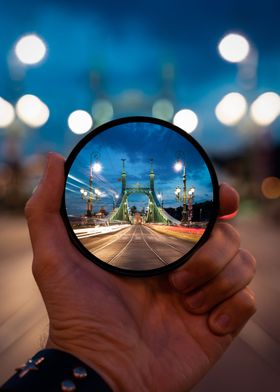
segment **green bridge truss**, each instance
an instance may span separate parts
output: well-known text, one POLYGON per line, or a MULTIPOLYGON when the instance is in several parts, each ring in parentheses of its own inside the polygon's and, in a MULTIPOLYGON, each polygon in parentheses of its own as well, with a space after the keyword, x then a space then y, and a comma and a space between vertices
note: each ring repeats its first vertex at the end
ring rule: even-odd
POLYGON ((160 223, 167 224, 174 223, 175 219, 168 215, 161 206, 154 189, 154 182, 155 176, 153 168, 153 163, 151 160, 150 179, 150 186, 148 187, 135 186, 135 187, 126 187, 126 180, 125 161, 123 158, 123 163, 121 176, 122 184, 122 190, 120 199, 115 208, 111 213, 108 218, 110 223, 117 221, 123 221, 130 222, 130 218, 128 208, 128 199, 131 194, 145 194, 148 198, 149 202, 145 222, 150 223, 160 223))

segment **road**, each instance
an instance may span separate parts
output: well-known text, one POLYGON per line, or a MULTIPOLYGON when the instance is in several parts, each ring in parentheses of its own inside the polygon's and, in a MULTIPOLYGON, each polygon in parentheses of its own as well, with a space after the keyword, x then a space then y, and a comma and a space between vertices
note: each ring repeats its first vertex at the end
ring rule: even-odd
POLYGON ((136 270, 148 270, 162 267, 171 263, 177 260, 186 254, 195 244, 186 240, 180 239, 159 233, 143 225, 132 225, 120 231, 105 235, 83 238, 79 239, 87 249, 97 257, 111 265, 121 268, 136 270))

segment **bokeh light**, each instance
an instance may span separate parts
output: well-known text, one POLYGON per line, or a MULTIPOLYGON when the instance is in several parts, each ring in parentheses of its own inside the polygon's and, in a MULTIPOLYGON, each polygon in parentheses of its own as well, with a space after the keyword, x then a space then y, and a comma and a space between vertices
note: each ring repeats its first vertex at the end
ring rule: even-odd
POLYGON ((224 96, 220 102, 217 105, 215 109, 215 114, 218 120, 223 124, 227 126, 233 126, 237 124, 241 120, 245 114, 247 110, 247 103, 245 98, 241 94, 236 92, 232 92, 224 96))
POLYGON ((13 107, 9 102, 4 99, 0 97, 0 128, 5 128, 12 124, 12 123, 14 120, 15 116, 15 112, 13 107))
POLYGON ((262 181, 261 188, 262 193, 265 198, 270 199, 276 199, 280 197, 280 179, 277 177, 267 177, 262 181))
POLYGON ((260 95, 252 104, 250 109, 250 113, 252 118, 255 123, 261 126, 266 126, 271 124, 279 116, 280 112, 280 99, 279 95, 273 92, 267 92, 260 95))
POLYGON ((218 50, 220 54, 225 60, 233 63, 237 63, 243 61, 248 55, 250 50, 250 46, 248 40, 240 34, 231 33, 225 36, 220 42, 218 46, 218 50))
POLYGON ((97 126, 98 125, 103 124, 112 119, 114 115, 114 111, 112 103, 109 100, 105 99, 99 99, 93 103, 92 110, 92 115, 97 126))
POLYGON ((163 120, 170 121, 172 118, 174 114, 174 108, 171 101, 167 99, 162 98, 155 101, 152 107, 152 116, 163 120))
POLYGON ((24 64, 32 65, 37 63, 41 61, 45 57, 46 51, 46 46, 42 39, 38 36, 34 34, 24 35, 16 44, 15 49, 16 57, 24 64))
POLYGON ((69 115, 68 120, 68 125, 71 131, 76 134, 83 134, 87 132, 92 128, 93 122, 91 115, 86 111, 82 110, 75 110, 69 115))
POLYGON ((194 131, 197 127, 198 123, 198 118, 196 114, 191 110, 189 109, 182 109, 176 113, 173 119, 173 123, 188 133, 190 133, 194 131))
POLYGON ((16 112, 18 117, 27 125, 35 128, 43 126, 47 122, 49 118, 49 110, 46 104, 40 100, 36 95, 26 94, 19 99, 16 105, 16 112))

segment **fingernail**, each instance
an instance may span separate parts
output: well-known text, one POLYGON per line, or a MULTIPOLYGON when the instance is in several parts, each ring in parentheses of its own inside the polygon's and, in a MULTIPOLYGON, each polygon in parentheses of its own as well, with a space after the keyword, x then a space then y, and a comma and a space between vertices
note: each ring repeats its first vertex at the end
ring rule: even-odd
POLYGON ((186 298, 186 303, 190 308, 195 309, 200 307, 204 304, 205 300, 205 293, 204 295, 203 291, 200 291, 195 294, 186 298))
POLYGON ((223 329, 227 329, 228 325, 229 327, 230 321, 230 317, 226 314, 222 314, 220 315, 216 318, 215 322, 219 327, 219 328, 223 329))
POLYGON ((185 271, 179 271, 173 274, 171 279, 174 286, 177 290, 182 291, 191 289, 192 281, 191 277, 189 273, 185 271))

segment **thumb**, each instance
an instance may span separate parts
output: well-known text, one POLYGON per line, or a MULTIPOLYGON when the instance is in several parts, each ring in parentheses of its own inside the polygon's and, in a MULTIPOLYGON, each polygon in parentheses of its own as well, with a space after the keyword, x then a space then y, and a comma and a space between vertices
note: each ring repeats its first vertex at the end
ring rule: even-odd
POLYGON ((64 159, 61 155, 54 153, 49 153, 47 159, 45 171, 41 181, 32 197, 28 201, 25 207, 25 214, 27 219, 34 255, 35 257, 37 252, 47 251, 48 246, 60 248, 61 249, 65 244, 65 242, 70 244, 70 241, 62 219, 60 213, 60 209, 64 186, 65 179, 64 168, 64 159))

